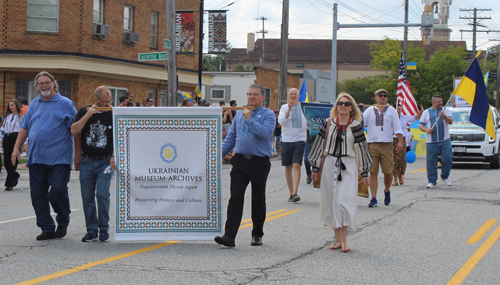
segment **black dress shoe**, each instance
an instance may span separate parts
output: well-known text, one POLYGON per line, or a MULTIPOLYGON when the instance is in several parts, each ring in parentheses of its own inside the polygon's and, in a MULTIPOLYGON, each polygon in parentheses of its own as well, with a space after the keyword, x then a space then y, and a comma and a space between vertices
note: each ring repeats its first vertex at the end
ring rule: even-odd
POLYGON ((43 240, 54 239, 55 237, 54 238, 55 233, 53 232, 43 232, 35 238, 38 240, 43 240))
POLYGON ((12 191, 13 189, 13 187, 11 186, 9 186, 4 189, 7 191, 12 191))
POLYGON ((219 244, 229 247, 234 247, 235 245, 235 239, 230 237, 226 235, 222 236, 223 237, 218 236, 214 238, 215 242, 217 242, 219 244))
POLYGON ((56 231, 54 235, 55 238, 62 238, 66 235, 67 231, 67 226, 58 226, 56 231))
POLYGON ((254 246, 261 246, 263 244, 262 241, 262 237, 261 237, 256 236, 252 237, 251 245, 254 246))

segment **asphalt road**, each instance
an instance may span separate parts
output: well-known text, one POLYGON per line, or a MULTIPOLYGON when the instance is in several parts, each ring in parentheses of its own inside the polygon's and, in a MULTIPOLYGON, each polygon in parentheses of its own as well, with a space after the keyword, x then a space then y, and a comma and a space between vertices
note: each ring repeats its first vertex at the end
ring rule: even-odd
MULTIPOLYGON (((14 191, 0 191, 0 284, 11 284, 26 281, 32 284, 43 281, 48 284, 445 284, 451 281, 464 284, 500 284, 500 242, 496 242, 500 234, 500 201, 499 170, 491 170, 487 165, 470 164, 453 167, 450 179, 453 186, 447 187, 440 181, 436 189, 426 189, 425 158, 420 158, 408 167, 404 185, 392 188, 392 204, 383 206, 383 193, 378 194, 379 208, 368 208, 369 199, 358 197, 358 230, 348 235, 348 242, 352 250, 347 253, 327 249, 333 243, 333 230, 321 225, 319 218, 319 190, 305 183, 305 174, 298 191, 302 199, 299 203, 286 202, 289 196, 284 177, 284 170, 279 160, 273 159, 267 190, 267 201, 269 220, 265 225, 264 246, 251 247, 251 226, 240 228, 235 248, 226 248, 211 241, 165 243, 157 242, 81 242, 85 229, 77 172, 73 172, 69 187, 72 212, 68 235, 60 240, 36 241, 35 237, 41 232, 36 226, 29 194, 28 171, 21 168, 21 181, 14 191), (465 244, 487 221, 493 219, 492 224, 475 243, 465 244)), ((230 164, 223 165, 224 212, 227 206, 230 164)), ((244 219, 250 218, 249 190, 246 195, 244 219)), ((5 169, 0 175, 0 182, 5 180, 5 169)))

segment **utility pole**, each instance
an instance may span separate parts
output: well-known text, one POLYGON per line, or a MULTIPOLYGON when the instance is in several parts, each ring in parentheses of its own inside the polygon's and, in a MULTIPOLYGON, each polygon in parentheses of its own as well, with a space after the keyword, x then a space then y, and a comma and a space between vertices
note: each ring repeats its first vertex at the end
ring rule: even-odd
POLYGON ((499 109, 500 105, 500 47, 498 50, 498 65, 497 70, 496 87, 496 91, 495 89, 496 97, 496 106, 497 110, 499 109))
MULTIPOLYGON (((473 17, 459 17, 459 19, 464 19, 473 20, 472 24, 470 23, 468 24, 473 26, 473 28, 471 32, 473 33, 473 45, 472 47, 473 49, 472 53, 475 57, 476 53, 476 47, 477 49, 476 42, 476 36, 477 32, 490 32, 488 31, 477 31, 477 26, 485 27, 478 22, 478 20, 491 19, 491 17, 477 17, 477 11, 491 11, 491 9, 482 9, 475 8, 471 9, 460 9, 460 11, 465 11, 469 12, 472 11, 473 13, 473 17)), ((471 31, 469 30, 463 30, 466 31, 471 31)))
POLYGON ((258 18, 255 19, 258 20, 262 20, 262 30, 255 32, 258 33, 262 33, 262 40, 263 38, 262 45, 262 51, 261 60, 260 65, 261 63, 264 68, 265 66, 265 34, 269 32, 268 31, 264 29, 264 21, 268 19, 267 18, 262 16, 258 18))
MULTIPOLYGON (((407 58, 408 40, 408 27, 404 27, 404 32, 403 51, 403 60, 406 68, 407 58)), ((405 7, 404 22, 405 24, 408 23, 408 12, 409 8, 408 5, 409 5, 408 0, 405 0, 405 7)))
POLYGON ((202 77, 203 57, 203 40, 204 36, 203 29, 204 16, 203 18, 204 12, 204 0, 200 0, 199 25, 199 66, 198 77, 199 87, 201 90, 202 82, 202 77))
POLYGON ((281 43, 280 66, 280 82, 279 89, 280 103, 280 107, 282 101, 287 99, 287 76, 288 54, 288 36, 289 14, 289 0, 283 0, 282 22, 281 31, 281 43))
POLYGON ((168 91, 167 106, 177 106, 177 96, 176 59, 176 37, 175 28, 176 30, 175 21, 176 14, 175 11, 175 0, 166 0, 166 10, 167 38, 171 43, 171 48, 167 49, 168 63, 168 91))
POLYGON ((334 104, 336 100, 336 89, 337 73, 336 75, 337 67, 337 30, 339 29, 338 24, 339 26, 338 19, 338 4, 334 2, 333 9, 333 23, 332 44, 331 67, 331 89, 330 100, 331 104, 334 104))

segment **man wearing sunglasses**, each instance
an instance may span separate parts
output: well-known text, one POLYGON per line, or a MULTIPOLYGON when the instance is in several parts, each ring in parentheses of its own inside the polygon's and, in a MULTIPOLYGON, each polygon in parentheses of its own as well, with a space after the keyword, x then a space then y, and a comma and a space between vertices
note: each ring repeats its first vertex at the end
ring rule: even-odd
POLYGON ((364 124, 367 128, 367 139, 373 163, 370 171, 370 189, 372 197, 368 207, 377 207, 377 198, 379 163, 381 166, 384 178, 384 204, 389 205, 391 201, 390 194, 390 187, 392 183, 394 166, 393 161, 393 135, 395 134, 398 139, 398 144, 396 150, 398 152, 402 151, 404 147, 402 136, 403 135, 398 115, 395 109, 387 104, 388 98, 388 92, 384 89, 380 89, 375 92, 375 99, 377 104, 366 109, 363 115, 364 124))
POLYGON ((86 225, 87 233, 82 239, 82 242, 91 242, 96 240, 107 241, 109 238, 109 231, 110 185, 113 172, 104 172, 107 167, 111 165, 112 169, 116 169, 113 155, 113 145, 112 112, 109 111, 99 112, 96 107, 110 107, 112 97, 109 89, 104 86, 100 86, 95 91, 94 104, 92 105, 80 108, 71 127, 71 132, 75 138, 75 169, 80 172, 80 177, 81 192, 86 225))

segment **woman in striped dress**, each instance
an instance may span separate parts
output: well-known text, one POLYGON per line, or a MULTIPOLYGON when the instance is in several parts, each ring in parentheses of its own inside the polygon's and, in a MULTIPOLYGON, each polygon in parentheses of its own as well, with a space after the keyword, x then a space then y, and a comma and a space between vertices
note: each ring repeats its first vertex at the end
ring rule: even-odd
POLYGON ((368 172, 372 164, 371 156, 367 144, 363 128, 360 123, 362 116, 354 99, 349 94, 343 93, 338 96, 334 107, 331 111, 330 117, 322 126, 313 144, 309 157, 310 162, 313 167, 312 180, 317 181, 317 172, 321 173, 321 186, 320 213, 323 224, 333 228, 336 241, 329 249, 341 249, 345 252, 351 250, 346 241, 347 231, 355 231, 357 227, 356 215, 357 207, 358 172, 362 175, 364 183, 369 187, 368 172), (322 155, 326 155, 322 166, 322 155))

